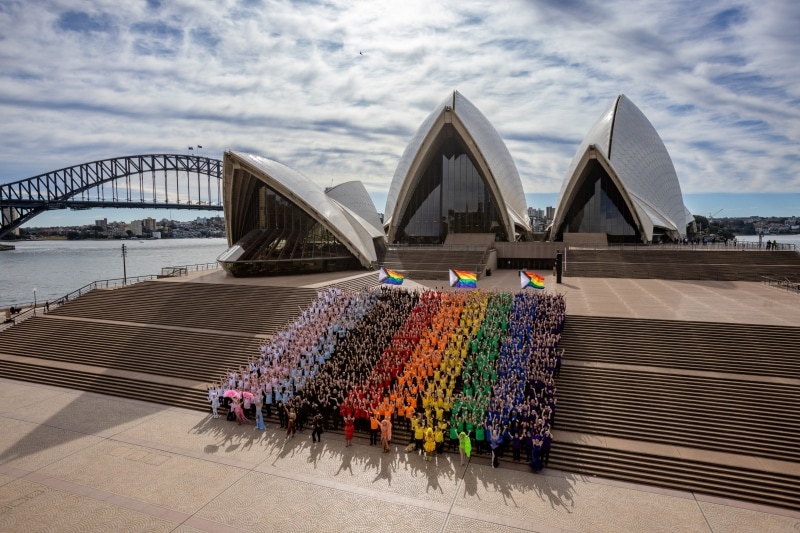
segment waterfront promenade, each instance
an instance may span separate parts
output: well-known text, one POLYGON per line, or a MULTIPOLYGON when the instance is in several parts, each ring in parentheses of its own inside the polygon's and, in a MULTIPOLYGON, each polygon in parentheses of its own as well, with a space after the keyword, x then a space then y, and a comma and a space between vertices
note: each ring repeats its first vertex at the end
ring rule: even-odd
MULTIPOLYGON (((459 467, 457 455, 443 454, 432 464, 396 445, 389 455, 361 440, 346 449, 341 435, 325 433, 321 444, 312 444, 308 430, 287 442, 274 426, 264 432, 214 419, 201 412, 9 380, 0 381, 0 519, 0 531, 424 531, 700 531, 705 532, 800 531, 800 512, 728 500, 723 498, 570 474, 551 468, 536 476, 505 461, 500 469, 492 469, 485 458, 474 459, 465 467, 459 467)), ((561 286, 548 276, 548 290, 566 291, 568 314, 797 326, 800 322, 799 296, 759 283, 567 278, 561 286)), ((517 289, 517 271, 500 271, 480 282, 483 288, 517 289)), ((194 274, 189 280, 215 283, 225 280, 218 271, 194 274)), ((305 277, 308 285, 328 283, 330 277, 305 277)), ((238 284, 268 284, 263 280, 236 280, 238 284)))

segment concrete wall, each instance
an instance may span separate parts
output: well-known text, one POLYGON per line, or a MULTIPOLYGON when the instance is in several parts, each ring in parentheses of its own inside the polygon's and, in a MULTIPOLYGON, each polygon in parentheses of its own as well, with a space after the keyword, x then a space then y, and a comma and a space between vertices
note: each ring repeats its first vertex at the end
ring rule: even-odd
POLYGON ((557 251, 565 249, 565 243, 559 242, 498 242, 494 244, 497 251, 497 259, 513 259, 517 258, 522 259, 528 258, 541 259, 555 259, 557 251))

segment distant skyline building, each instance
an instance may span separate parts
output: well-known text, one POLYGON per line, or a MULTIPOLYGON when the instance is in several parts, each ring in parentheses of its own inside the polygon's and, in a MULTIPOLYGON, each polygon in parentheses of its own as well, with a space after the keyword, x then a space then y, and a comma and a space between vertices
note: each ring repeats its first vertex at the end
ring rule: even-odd
POLYGON ((130 224, 129 228, 134 236, 142 236, 144 232, 143 231, 143 220, 133 220, 130 224))
POLYGON ((677 240, 686 235, 688 225, 693 223, 694 218, 684 204, 679 181, 670 157, 658 133, 642 112, 625 95, 619 95, 591 129, 579 147, 567 171, 559 196, 551 228, 551 240, 563 241, 566 234, 583 233, 606 234, 609 242, 651 242, 663 240, 677 240))

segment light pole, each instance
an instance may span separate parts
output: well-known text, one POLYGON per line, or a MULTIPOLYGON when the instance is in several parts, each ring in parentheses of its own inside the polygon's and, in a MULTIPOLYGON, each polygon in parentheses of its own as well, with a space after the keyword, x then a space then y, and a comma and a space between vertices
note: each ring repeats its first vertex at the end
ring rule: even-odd
POLYGON ((126 283, 126 279, 127 277, 126 270, 126 264, 127 248, 126 244, 122 243, 122 250, 121 254, 123 259, 123 284, 125 287, 126 283))
POLYGON ((33 312, 34 310, 34 316, 36 316, 37 299, 36 296, 37 289, 35 288, 33 288, 34 302, 34 307, 33 312))

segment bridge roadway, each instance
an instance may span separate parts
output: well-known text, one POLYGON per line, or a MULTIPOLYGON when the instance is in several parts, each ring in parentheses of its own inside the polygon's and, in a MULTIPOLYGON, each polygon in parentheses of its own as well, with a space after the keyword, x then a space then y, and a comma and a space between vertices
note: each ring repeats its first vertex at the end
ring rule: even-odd
MULTIPOLYGON (((443 454, 432 463, 395 445, 388 455, 358 439, 353 447, 345 448, 341 435, 325 433, 321 444, 311 443, 308 430, 289 440, 274 426, 264 432, 214 419, 200 412, 95 394, 2 379, 0 417, 0 530, 267 531, 407 531, 578 532, 599 531, 800 532, 800 512, 686 491, 660 488, 549 469, 535 476, 524 467, 505 461, 499 469, 492 469, 485 458, 474 457, 463 467, 455 454, 443 454)), ((683 309, 694 309, 721 322, 798 325, 800 314, 796 295, 755 283, 688 282, 571 278, 557 287, 549 276, 547 289, 567 292, 569 314, 601 313, 610 316, 686 319, 683 309)), ((499 271, 482 283, 482 288, 516 288, 517 271, 499 271)), ((193 274, 190 281, 216 283, 224 280, 218 272, 193 274)), ((261 284, 263 280, 236 280, 234 284, 261 284)), ((327 282, 321 277, 308 278, 311 285, 327 282)), ((637 447, 647 450, 647 443, 637 442, 637 447)))

